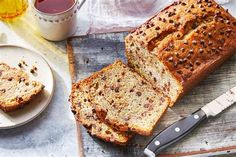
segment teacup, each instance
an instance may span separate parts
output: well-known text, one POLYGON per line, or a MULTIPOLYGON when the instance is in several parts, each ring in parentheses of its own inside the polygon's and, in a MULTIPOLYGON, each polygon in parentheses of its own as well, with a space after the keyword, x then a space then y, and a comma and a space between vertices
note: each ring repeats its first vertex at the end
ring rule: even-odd
POLYGON ((71 36, 76 32, 77 28, 77 19, 76 14, 83 4, 84 4, 85 0, 81 0, 80 4, 78 0, 74 0, 74 4, 68 9, 62 12, 56 13, 46 13, 39 10, 35 7, 35 0, 31 0, 31 7, 33 8, 34 14, 38 27, 39 33, 40 31, 41 36, 48 40, 55 41, 60 41, 65 39, 71 36))

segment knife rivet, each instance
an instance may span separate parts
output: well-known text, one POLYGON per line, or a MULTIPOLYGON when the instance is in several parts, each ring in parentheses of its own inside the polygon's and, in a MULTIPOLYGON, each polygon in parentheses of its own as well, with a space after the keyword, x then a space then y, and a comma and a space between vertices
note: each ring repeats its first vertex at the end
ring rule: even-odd
POLYGON ((199 115, 194 115, 194 119, 199 119, 199 115))
POLYGON ((155 145, 158 146, 160 145, 160 141, 156 140, 158 141, 155 141, 155 145))
POLYGON ((180 130, 179 126, 178 128, 177 126, 175 129, 176 132, 179 132, 180 130))

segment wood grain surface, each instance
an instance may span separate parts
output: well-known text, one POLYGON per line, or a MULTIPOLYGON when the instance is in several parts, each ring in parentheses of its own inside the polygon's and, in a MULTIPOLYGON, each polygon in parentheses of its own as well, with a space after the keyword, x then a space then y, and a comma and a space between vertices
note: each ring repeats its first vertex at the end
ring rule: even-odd
MULTIPOLYGON (((68 39, 66 45, 66 49, 68 57, 69 65, 69 69, 71 80, 71 85, 73 85, 76 81, 76 77, 75 64, 75 60, 73 48, 71 41, 73 39, 68 39)), ((78 147, 79 157, 84 157, 84 153, 83 144, 82 135, 80 125, 78 121, 76 121, 77 131, 78 143, 78 147)))
MULTIPOLYGON (((209 119, 202 124, 188 136, 181 141, 169 148, 163 151, 160 156, 210 156, 223 154, 224 155, 236 153, 236 105, 234 105, 215 118, 209 119)), ((127 33, 110 33, 108 34, 92 35, 74 38, 70 41, 73 48, 74 56, 75 62, 74 60, 76 75, 76 79, 79 80, 89 76, 91 73, 99 70, 105 66, 113 62, 117 59, 121 59, 126 63, 124 44, 124 37, 127 33)), ((231 88, 236 85, 236 55, 234 55, 222 66, 212 73, 197 86, 180 100, 172 109, 169 109, 165 115, 157 125, 153 136, 160 132, 163 129, 182 117, 187 115, 196 110, 231 88)), ((126 147, 121 147, 106 143, 96 138, 90 136, 85 129, 81 127, 84 155, 88 157, 128 157, 139 156, 145 146, 152 137, 135 136, 126 147)))

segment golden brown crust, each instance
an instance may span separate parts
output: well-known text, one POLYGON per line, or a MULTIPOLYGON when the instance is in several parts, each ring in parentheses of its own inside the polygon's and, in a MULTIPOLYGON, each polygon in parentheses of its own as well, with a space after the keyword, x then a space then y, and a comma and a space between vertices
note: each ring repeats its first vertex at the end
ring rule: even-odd
MULTIPOLYGON (((117 138, 112 139, 107 136, 105 136, 101 134, 92 134, 92 129, 90 125, 86 125, 78 116, 75 116, 75 119, 86 128, 90 135, 98 138, 106 142, 111 142, 111 143, 123 146, 127 145, 130 138, 131 139, 133 135, 134 134, 129 134, 127 133, 123 134, 123 133, 120 135, 124 137, 121 137, 125 139, 126 140, 121 140, 115 139, 117 138)), ((118 133, 121 131, 116 132, 118 133)))
MULTIPOLYGON (((146 130, 144 130, 141 128, 129 128, 128 125, 122 125, 118 122, 117 122, 114 120, 110 121, 109 119, 105 119, 105 117, 106 113, 107 112, 99 110, 101 111, 96 111, 97 114, 100 119, 101 119, 111 126, 117 130, 127 132, 127 131, 130 132, 135 132, 139 134, 144 136, 148 136, 152 135, 152 132, 157 123, 160 121, 161 117, 159 117, 155 124, 150 128, 146 130)), ((168 108, 167 107, 162 109, 165 109, 161 112, 164 113, 161 115, 164 115, 168 108)))
POLYGON ((30 100, 32 100, 35 96, 41 92, 42 92, 42 91, 44 87, 42 87, 41 90, 40 90, 36 93, 32 95, 26 100, 22 101, 24 102, 19 103, 15 102, 15 103, 9 106, 6 106, 5 103, 4 103, 0 101, 0 109, 4 111, 5 112, 11 112, 22 108, 30 102, 30 100))
POLYGON ((77 85, 78 86, 87 86, 87 85, 92 83, 94 79, 98 78, 98 76, 102 75, 102 74, 110 69, 112 69, 114 66, 119 65, 123 65, 122 61, 120 60, 116 60, 114 63, 101 69, 100 71, 95 72, 88 77, 84 79, 79 81, 75 84, 73 85, 72 89, 75 89, 77 85))
POLYGON ((184 92, 188 91, 210 72, 217 67, 233 54, 236 49, 236 19, 225 10, 212 0, 181 0, 174 3, 166 8, 139 27, 131 32, 126 38, 126 43, 134 42, 138 45, 156 56, 158 60, 162 62, 182 85, 184 88, 184 92))
POLYGON ((128 144, 128 140, 131 138, 132 138, 133 135, 131 134, 127 136, 127 141, 126 142, 122 142, 118 140, 114 139, 116 140, 111 140, 111 138, 106 137, 101 135, 101 134, 92 135, 90 130, 88 128, 88 133, 89 131, 90 135, 98 138, 105 141, 106 142, 110 142, 117 145, 122 146, 126 146, 128 144))

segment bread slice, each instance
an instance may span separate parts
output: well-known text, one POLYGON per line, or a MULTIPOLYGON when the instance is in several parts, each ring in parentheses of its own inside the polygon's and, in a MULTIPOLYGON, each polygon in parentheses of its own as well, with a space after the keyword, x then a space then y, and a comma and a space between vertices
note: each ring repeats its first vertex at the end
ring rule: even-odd
POLYGON ((175 2, 158 13, 146 22, 131 32, 125 39, 126 51, 128 65, 134 69, 147 80, 153 84, 153 86, 163 91, 171 100, 171 106, 185 93, 191 89, 207 75, 215 69, 231 56, 233 55, 236 49, 236 18, 229 14, 229 12, 219 5, 213 0, 180 0, 175 2))
POLYGON ((29 80, 29 76, 23 71, 19 69, 13 68, 4 63, 0 63, 0 107, 4 112, 8 112, 13 111, 22 107, 33 98, 33 96, 37 95, 39 92, 43 90, 44 86, 40 83, 35 81, 31 81, 29 80))
POLYGON ((100 119, 104 120, 106 122, 114 128, 121 131, 132 131, 142 135, 150 135, 153 129, 157 122, 161 117, 167 108, 169 103, 169 99, 163 96, 162 92, 158 92, 153 89, 152 85, 147 82, 140 76, 125 65, 120 61, 116 61, 115 63, 105 68, 86 79, 79 83, 89 89, 90 98, 94 105, 95 110, 100 119))
POLYGON ((73 85, 72 90, 70 97, 70 102, 72 103, 71 108, 72 112, 74 113, 77 120, 87 129, 90 134, 108 142, 112 142, 116 144, 123 145, 127 144, 128 141, 131 136, 128 134, 124 132, 117 131, 112 128, 108 125, 102 122, 97 116, 93 107, 93 103, 91 99, 89 98, 90 96, 90 90, 88 85, 85 85, 84 81, 81 81, 76 84, 73 85))

